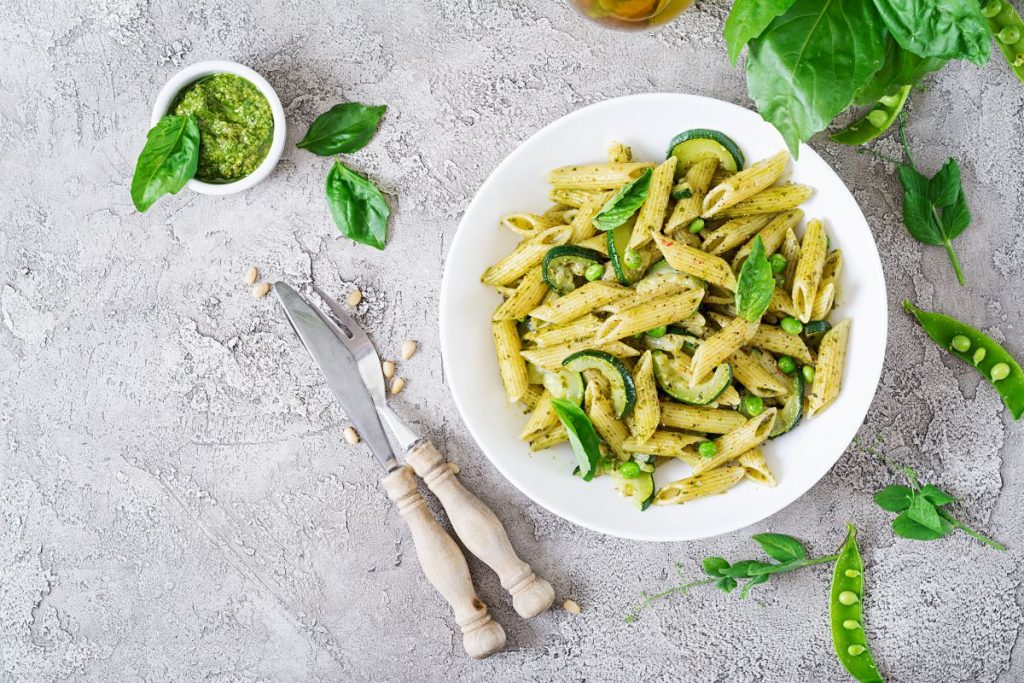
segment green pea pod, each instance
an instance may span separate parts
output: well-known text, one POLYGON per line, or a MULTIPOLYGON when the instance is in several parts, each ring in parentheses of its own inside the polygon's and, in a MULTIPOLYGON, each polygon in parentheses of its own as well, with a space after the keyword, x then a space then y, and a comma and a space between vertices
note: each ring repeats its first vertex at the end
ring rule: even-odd
POLYGON ((848 523, 848 534, 835 563, 830 598, 830 620, 833 643, 839 661, 854 679, 863 683, 885 683, 869 651, 864 629, 863 614, 863 562, 856 543, 856 528, 848 523))
POLYGON ((911 91, 912 85, 904 85, 893 93, 882 97, 865 115, 831 136, 833 140, 845 145, 860 145, 875 139, 881 135, 892 126, 903 109, 911 91))
POLYGON ((1016 421, 1024 414, 1024 371, 1010 353, 989 336, 949 316, 920 310, 908 301, 903 301, 904 309, 912 313, 926 333, 944 349, 973 366, 990 382, 1000 395, 1016 421))
POLYGON ((982 6, 982 14, 988 19, 988 26, 994 40, 1012 69, 1019 79, 1024 83, 1024 20, 1008 0, 989 0, 982 6))

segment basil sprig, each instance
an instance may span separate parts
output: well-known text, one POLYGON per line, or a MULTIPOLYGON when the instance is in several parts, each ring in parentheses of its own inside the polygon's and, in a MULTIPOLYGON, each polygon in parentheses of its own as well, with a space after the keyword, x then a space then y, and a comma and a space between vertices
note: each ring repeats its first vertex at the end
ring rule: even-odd
POLYGON ((169 115, 163 117, 147 134, 146 144, 139 156, 132 179, 130 191, 133 203, 139 212, 145 212, 164 194, 176 194, 196 173, 199 155, 200 133, 196 118, 191 115, 169 115))
POLYGON ((647 167, 639 177, 623 186, 615 196, 608 200, 593 220, 593 224, 598 230, 609 231, 623 224, 642 206, 646 199, 651 180, 652 170, 647 167))
POLYGON ((380 121, 386 110, 386 106, 368 106, 353 101, 336 105, 316 118, 309 128, 307 134, 296 146, 321 156, 332 156, 338 154, 355 152, 366 146, 378 129, 380 121))
POLYGON ((383 250, 386 244, 388 221, 390 211, 385 199, 374 183, 366 178, 336 161, 326 179, 326 196, 335 224, 342 235, 361 243, 383 250))
POLYGON ((735 296, 735 304, 738 316, 752 322, 758 321, 767 309, 770 303, 775 286, 775 282, 762 241, 759 234, 754 240, 750 253, 740 269, 735 296))
POLYGON ((591 481, 595 475, 598 462, 601 456, 600 449, 600 440, 590 419, 580 407, 568 400, 555 398, 550 403, 555 413, 566 429, 570 444, 579 462, 580 475, 584 481, 591 481))

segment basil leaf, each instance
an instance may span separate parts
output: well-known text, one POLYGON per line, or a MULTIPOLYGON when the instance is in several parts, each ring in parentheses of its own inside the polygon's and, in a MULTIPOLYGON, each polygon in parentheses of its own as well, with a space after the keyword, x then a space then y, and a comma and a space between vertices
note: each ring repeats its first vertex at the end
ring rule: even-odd
POLYGON ((759 36, 775 18, 788 10, 795 0, 736 0, 726 21, 723 33, 728 48, 728 52, 731 65, 735 67, 739 56, 743 48, 750 40, 759 36))
POLYGON ((137 161, 131 184, 130 192, 134 205, 140 212, 144 212, 164 194, 175 194, 195 175, 198 163, 200 136, 198 124, 194 115, 169 115, 163 117, 147 134, 147 141, 137 161))
POLYGON ((729 593, 737 587, 737 581, 733 578, 729 577, 725 577, 718 580, 715 584, 716 588, 724 592, 729 593))
POLYGON ((890 485, 875 494, 873 498, 877 505, 884 510, 891 512, 903 512, 909 508, 914 494, 912 490, 908 487, 900 485, 890 485))
POLYGON ((724 570, 729 568, 730 564, 728 561, 720 557, 705 557, 702 562, 703 569, 706 574, 713 577, 721 577, 724 570))
POLYGON ((566 429, 570 443, 579 463, 580 473, 584 481, 591 481, 595 474, 597 463, 601 456, 599 438, 590 419, 579 406, 566 399, 552 399, 551 404, 552 408, 566 429))
POLYGON ((356 152, 366 146, 377 130, 380 121, 386 110, 386 106, 368 106, 353 101, 336 105, 315 119, 304 138, 296 146, 321 156, 331 156, 336 154, 356 152))
POLYGON ((881 67, 885 58, 884 25, 871 0, 797 0, 786 13, 776 18, 760 36, 750 41, 746 70, 749 93, 763 117, 780 131, 795 158, 798 154, 799 143, 825 128, 831 120, 848 106, 855 96, 881 67))
POLYGON ((927 484, 920 490, 919 495, 926 499, 935 506, 942 506, 959 500, 959 499, 931 484, 927 484))
POLYGON ((739 598, 742 599, 746 598, 753 587, 757 585, 762 584, 769 580, 771 574, 760 574, 753 577, 745 583, 739 594, 739 598))
POLYGON ((623 186, 615 196, 608 200, 593 220, 593 224, 598 230, 605 231, 611 230, 626 222, 643 204, 646 199, 653 171, 648 167, 639 177, 623 186))
POLYGON ((774 291, 775 282, 760 235, 754 237, 754 241, 750 253, 740 269, 735 297, 736 314, 751 322, 759 320, 767 309, 774 291))
POLYGON ((981 14, 980 3, 976 0, 874 0, 877 9, 890 32, 901 47, 919 56, 952 59, 965 59, 979 65, 986 63, 989 57, 989 41, 986 18, 981 14))
POLYGON ((768 533, 754 534, 752 537, 761 547, 768 556, 780 562, 787 562, 806 557, 806 550, 803 544, 794 537, 782 534, 768 533))
POLYGON ((336 161, 328 175, 326 181, 326 197, 337 228, 344 236, 364 244, 383 250, 385 246, 390 211, 384 197, 374 183, 336 161))
POLYGON ((858 105, 867 105, 876 103, 879 99, 894 92, 904 85, 913 85, 918 83, 928 74, 942 69, 946 65, 946 60, 935 58, 924 58, 903 49, 891 36, 887 35, 885 40, 886 46, 886 56, 882 67, 856 95, 854 103, 858 105))
POLYGON ((961 180, 959 166, 953 158, 949 158, 943 166, 929 182, 928 189, 928 200, 937 207, 944 208, 954 204, 961 190, 961 180))
POLYGON ((935 540, 944 536, 946 532, 936 532, 920 524, 909 517, 906 511, 895 518, 892 524, 895 535, 905 538, 915 540, 935 540))
POLYGON ((939 515, 934 505, 921 495, 915 495, 912 499, 911 503, 905 514, 912 520, 937 533, 943 533, 942 519, 939 515))

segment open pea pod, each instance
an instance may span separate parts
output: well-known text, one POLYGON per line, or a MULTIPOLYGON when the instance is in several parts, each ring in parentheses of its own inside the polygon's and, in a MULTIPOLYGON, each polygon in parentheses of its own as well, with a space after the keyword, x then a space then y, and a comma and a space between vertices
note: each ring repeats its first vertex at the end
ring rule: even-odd
POLYGON ((848 533, 834 566, 833 579, 830 594, 830 621, 832 637, 838 660, 859 683, 884 683, 870 652, 865 634, 862 602, 864 590, 863 563, 856 541, 856 528, 848 523, 848 533))
POLYGON ((908 301, 903 301, 904 308, 915 317, 926 333, 943 348, 976 368, 996 390, 1016 421, 1024 414, 1024 371, 1010 353, 994 340, 980 331, 946 315, 921 310, 908 301))
POLYGON ((1008 0, 989 0, 982 5, 982 13, 987 19, 989 28, 994 40, 1011 68, 1021 81, 1024 81, 1024 21, 1021 16, 1008 0))
POLYGON ((863 116, 855 121, 845 128, 833 134, 832 139, 842 144, 851 145, 860 145, 875 139, 881 135, 891 127, 903 109, 911 91, 912 85, 903 85, 894 92, 884 96, 863 116))

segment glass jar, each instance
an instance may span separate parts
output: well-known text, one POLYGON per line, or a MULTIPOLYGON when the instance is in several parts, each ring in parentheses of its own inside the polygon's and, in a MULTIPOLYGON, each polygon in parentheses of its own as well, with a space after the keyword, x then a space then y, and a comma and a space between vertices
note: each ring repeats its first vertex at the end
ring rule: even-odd
POLYGON ((622 30, 640 30, 656 27, 673 19, 692 4, 695 0, 570 0, 571 4, 583 15, 607 27, 622 30))

